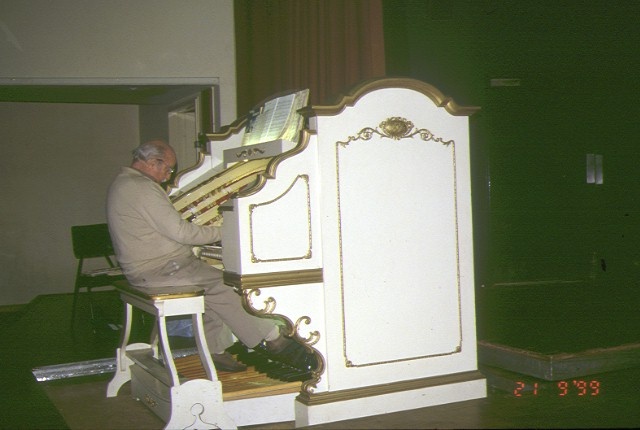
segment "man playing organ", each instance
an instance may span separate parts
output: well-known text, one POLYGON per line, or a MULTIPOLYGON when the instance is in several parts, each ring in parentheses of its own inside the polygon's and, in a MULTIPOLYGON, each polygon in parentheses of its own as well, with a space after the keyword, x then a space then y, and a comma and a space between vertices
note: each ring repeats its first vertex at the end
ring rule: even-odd
POLYGON ((240 296, 230 287, 224 284, 222 271, 197 258, 192 251, 192 247, 220 242, 220 228, 209 225, 197 225, 184 220, 175 208, 161 184, 169 179, 176 164, 176 154, 169 144, 159 139, 142 144, 133 151, 133 159, 130 167, 123 167, 109 188, 107 199, 107 219, 117 259, 131 286, 145 288, 196 285, 206 288, 204 321, 205 337, 217 370, 235 372, 246 369, 245 365, 237 361, 227 350, 234 342, 229 330, 248 348, 259 348, 291 366, 304 369, 307 353, 301 345, 283 335, 274 320, 251 315, 243 308, 240 296))

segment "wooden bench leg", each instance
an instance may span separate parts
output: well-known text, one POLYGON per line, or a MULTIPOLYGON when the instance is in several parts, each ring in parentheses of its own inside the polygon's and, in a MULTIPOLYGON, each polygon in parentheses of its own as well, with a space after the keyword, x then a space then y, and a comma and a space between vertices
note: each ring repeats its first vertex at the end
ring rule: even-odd
POLYGON ((127 355, 127 351, 143 349, 149 349, 151 345, 143 343, 128 344, 131 332, 133 316, 133 309, 131 304, 125 302, 125 321, 122 330, 122 334, 120 347, 116 351, 116 369, 113 377, 107 387, 107 397, 116 397, 121 387, 127 382, 131 380, 131 375, 130 366, 134 363, 127 355))
POLYGON ((127 382, 131 380, 131 372, 130 368, 134 363, 127 355, 127 351, 143 349, 149 349, 151 345, 143 343, 137 343, 126 346, 126 349, 118 348, 116 352, 116 369, 113 377, 107 387, 107 398, 117 396, 120 388, 127 382))
POLYGON ((158 332, 160 339, 160 343, 164 360, 164 364, 166 368, 167 368, 171 378, 172 386, 179 386, 180 382, 177 370, 174 361, 169 342, 168 335, 166 327, 166 318, 163 316, 158 316, 157 321, 158 332))
POLYGON ((125 302, 125 321, 123 326, 120 347, 116 351, 116 368, 115 375, 109 383, 107 389, 107 397, 115 397, 122 385, 131 379, 130 369, 129 368, 133 363, 126 355, 126 351, 131 331, 132 324, 133 310, 131 305, 125 302))
POLYGON ((192 326, 194 331, 194 335, 201 361, 209 380, 214 381, 218 381, 217 373, 215 369, 213 361, 209 351, 205 336, 204 337, 203 318, 201 314, 192 314, 192 326))

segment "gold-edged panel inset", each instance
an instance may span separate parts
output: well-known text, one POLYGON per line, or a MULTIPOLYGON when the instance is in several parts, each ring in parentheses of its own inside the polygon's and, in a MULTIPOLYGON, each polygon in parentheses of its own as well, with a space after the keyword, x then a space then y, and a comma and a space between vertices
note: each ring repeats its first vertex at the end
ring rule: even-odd
POLYGON ((339 273, 343 336, 343 355, 345 367, 363 367, 459 354, 462 350, 462 325, 455 141, 437 136, 427 128, 416 128, 413 122, 399 116, 390 116, 376 127, 365 127, 357 133, 335 143, 337 209, 338 213, 339 273), (426 344, 405 345, 395 344, 394 332, 410 330, 417 325, 425 328, 426 344), (363 328, 379 325, 380 321, 386 321, 379 330, 388 330, 380 336, 391 339, 390 346, 373 354, 370 350, 371 334, 363 328), (383 173, 368 160, 383 159, 387 161, 383 173), (393 210, 380 210, 379 201, 393 202, 393 210), (364 309, 376 309, 375 316, 364 309), (422 189, 426 186, 430 191, 425 194, 422 189), (407 319, 406 311, 414 316, 407 319), (416 158, 425 161, 417 164, 416 158))
POLYGON ((276 262, 311 259, 312 255, 312 235, 309 175, 303 174, 297 176, 290 185, 282 194, 271 200, 256 204, 250 204, 248 208, 249 212, 250 254, 252 263, 276 262))

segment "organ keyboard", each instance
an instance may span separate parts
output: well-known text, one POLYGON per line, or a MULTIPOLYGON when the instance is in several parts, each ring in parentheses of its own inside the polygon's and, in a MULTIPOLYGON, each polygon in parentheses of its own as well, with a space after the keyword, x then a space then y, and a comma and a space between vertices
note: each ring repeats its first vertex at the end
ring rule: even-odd
MULTIPOLYGON (((295 420, 298 427, 477 398, 486 396, 486 382, 477 369, 476 352, 468 117, 478 108, 460 106, 431 85, 411 79, 384 79, 362 83, 333 106, 304 106, 305 95, 291 102, 287 138, 247 145, 247 133, 254 133, 261 115, 239 120, 218 134, 207 134, 207 149, 196 166, 178 175, 169 196, 184 218, 198 224, 222 225, 222 248, 200 251, 204 258, 221 251, 225 283, 241 291, 245 307, 257 315, 284 320, 293 338, 314 352, 318 359, 295 396, 287 394, 224 401, 226 409, 239 425, 295 420)), ((270 100, 261 111, 272 114, 275 101, 270 100)))

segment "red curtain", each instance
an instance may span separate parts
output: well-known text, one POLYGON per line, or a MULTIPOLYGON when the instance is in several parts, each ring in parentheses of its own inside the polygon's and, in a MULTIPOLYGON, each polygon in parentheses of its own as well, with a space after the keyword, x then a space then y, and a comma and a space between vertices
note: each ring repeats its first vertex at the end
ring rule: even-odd
POLYGON ((382 7, 381 0, 235 0, 235 8, 238 115, 244 115, 258 102, 281 92, 306 88, 310 89, 311 104, 329 104, 352 86, 366 79, 385 76, 385 70, 382 7))

